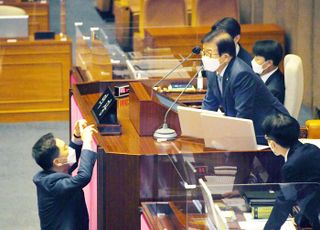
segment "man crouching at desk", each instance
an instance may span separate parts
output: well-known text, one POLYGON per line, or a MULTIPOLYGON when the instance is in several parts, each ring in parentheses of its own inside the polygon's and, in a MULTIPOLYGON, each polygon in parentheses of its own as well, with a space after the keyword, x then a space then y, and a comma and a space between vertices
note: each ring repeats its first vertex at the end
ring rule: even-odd
POLYGON ((290 196, 294 199, 288 199, 285 190, 278 194, 274 207, 268 221, 265 226, 266 230, 275 229, 280 229, 283 223, 284 223, 296 202, 300 206, 300 211, 295 219, 297 224, 299 225, 307 219, 312 226, 313 229, 320 229, 320 186, 315 184, 320 182, 320 149, 314 145, 310 144, 302 144, 298 139, 300 131, 299 123, 292 117, 281 114, 275 114, 267 117, 262 125, 269 146, 275 155, 284 157, 285 161, 281 171, 282 180, 286 183, 293 182, 314 182, 314 185, 305 185, 300 189, 298 184, 296 190, 297 194, 293 196, 291 192, 290 196))
POLYGON ((96 159, 96 152, 93 139, 93 133, 96 132, 92 125, 88 126, 86 120, 80 120, 76 122, 71 142, 69 147, 61 140, 55 137, 50 133, 43 136, 37 141, 33 147, 32 152, 33 157, 37 163, 43 170, 39 172, 34 176, 33 181, 37 187, 38 209, 40 219, 41 229, 64 230, 64 229, 73 230, 84 230, 89 229, 89 222, 87 209, 82 188, 86 186, 91 179, 93 169, 96 159), (77 167, 79 158, 81 159, 77 174, 73 176, 69 175, 77 167))

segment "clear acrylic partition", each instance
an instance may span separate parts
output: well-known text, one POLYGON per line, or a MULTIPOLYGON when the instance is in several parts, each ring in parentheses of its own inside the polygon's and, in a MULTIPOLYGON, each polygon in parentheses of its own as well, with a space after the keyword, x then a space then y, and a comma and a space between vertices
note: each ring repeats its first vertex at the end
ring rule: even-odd
MULTIPOLYGON (((104 65, 92 63, 93 68, 98 66, 100 69, 96 71, 90 71, 92 80, 110 79, 151 79, 155 82, 165 76, 174 83, 179 81, 179 79, 188 79, 194 76, 200 65, 200 55, 192 55, 189 60, 178 66, 182 62, 189 56, 193 47, 197 46, 201 46, 201 39, 211 30, 210 26, 195 27, 190 25, 180 26, 151 26, 141 25, 139 19, 140 15, 128 1, 116 1, 121 4, 125 4, 114 10, 115 19, 115 23, 107 23, 99 28, 98 34, 96 39, 101 41, 107 52, 104 63, 104 65), (173 73, 169 72, 174 69, 173 73)), ((250 33, 246 33, 239 43, 250 52, 255 41, 256 37, 251 38, 250 33)), ((165 81, 158 84, 160 92, 168 90, 169 83, 165 81)), ((90 37, 90 31, 83 35, 90 37)), ((203 87, 199 88, 205 88, 206 83, 203 83, 203 87)), ((197 88, 195 82, 191 83, 197 88)))
MULTIPOLYGON (((200 39, 203 34, 193 34, 192 39, 186 40, 185 36, 177 34, 171 44, 166 42, 161 41, 159 45, 151 40, 150 36, 142 36, 138 31, 138 27, 125 27, 108 25, 101 27, 91 28, 90 31, 84 31, 84 24, 80 25, 76 23, 76 65, 83 67, 90 72, 93 80, 106 79, 112 78, 113 79, 153 79, 157 80, 166 75, 173 69, 176 70, 167 77, 173 79, 188 79, 194 76, 200 65, 200 54, 192 54, 192 49, 197 45, 201 45, 200 39), (99 65, 100 70, 96 71, 92 70, 99 65)), ((168 30, 173 32, 177 29, 185 29, 185 27, 153 27, 148 29, 162 32, 168 30)))
POLYGON ((76 22, 75 25, 75 65, 81 67, 87 74, 89 80, 112 80, 112 65, 109 57, 108 52, 103 42, 103 40, 98 38, 98 34, 100 30, 98 27, 91 27, 89 33, 88 31, 84 31, 82 22, 76 22))
POLYGON ((66 25, 67 24, 66 19, 66 0, 60 0, 60 33, 63 34, 67 34, 66 25))
MULTIPOLYGON (((317 215, 320 215, 320 210, 316 210, 317 205, 311 208, 304 209, 303 202, 306 201, 310 206, 319 202, 320 183, 306 183, 302 182, 296 183, 265 183, 261 181, 263 179, 251 178, 244 180, 242 184, 237 183, 239 171, 236 166, 228 165, 213 166, 202 162, 209 162, 210 158, 204 156, 201 161, 195 160, 194 156, 201 158, 203 154, 184 154, 176 155, 160 155, 156 160, 158 166, 154 178, 158 183, 153 194, 156 193, 153 197, 152 201, 145 200, 142 204, 143 212, 146 218, 153 229, 249 229, 256 230, 263 229, 272 211, 276 199, 280 199, 283 201, 292 201, 293 206, 289 216, 281 228, 286 230, 295 229, 294 223, 294 218, 299 214, 307 214, 307 212, 314 209, 317 215)), ((142 193, 142 200, 145 198, 142 193)))

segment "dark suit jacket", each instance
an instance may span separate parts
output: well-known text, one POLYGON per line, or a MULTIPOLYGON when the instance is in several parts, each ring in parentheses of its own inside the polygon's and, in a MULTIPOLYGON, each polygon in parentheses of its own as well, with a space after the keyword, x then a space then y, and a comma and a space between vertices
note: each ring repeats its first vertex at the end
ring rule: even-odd
MULTIPOLYGON (((297 219, 299 223, 299 217, 306 216, 313 225, 313 229, 320 229, 318 215, 320 215, 320 186, 315 184, 311 185, 301 185, 292 186, 290 189, 282 189, 280 193, 278 194, 276 202, 269 219, 264 229, 280 229, 282 224, 283 224, 292 210, 293 204, 298 203, 300 208, 300 214, 297 219)), ((282 168, 282 176, 283 182, 311 182, 320 183, 320 149, 314 145, 297 142, 295 145, 290 148, 287 161, 282 168)))
POLYGON ((288 114, 287 110, 284 107, 270 92, 264 83, 252 70, 252 69, 239 58, 233 58, 225 71, 223 78, 223 95, 221 95, 218 85, 216 73, 214 73, 212 77, 208 77, 207 93, 203 101, 202 108, 208 110, 216 111, 220 107, 222 107, 224 112, 227 116, 245 118, 253 120, 253 122, 258 143, 266 144, 261 126, 263 121, 266 116, 275 113, 279 113, 288 114))
POLYGON ((267 87, 276 98, 283 104, 284 104, 285 90, 284 77, 280 70, 279 69, 273 73, 268 79, 265 83, 267 87))
POLYGON ((88 184, 91 178, 92 172, 96 158, 96 153, 86 150, 81 151, 81 146, 78 146, 70 142, 70 146, 76 149, 77 158, 78 160, 81 152, 81 162, 76 176, 71 176, 69 174, 51 171, 41 171, 34 176, 33 181, 36 185, 37 189, 38 206, 41 228, 43 230, 66 230, 64 229, 73 230, 87 230, 89 221, 87 209, 82 188, 88 184))
POLYGON ((251 66, 251 62, 253 58, 252 57, 250 53, 246 50, 239 44, 240 48, 239 52, 237 56, 238 57, 241 59, 250 66, 251 66))

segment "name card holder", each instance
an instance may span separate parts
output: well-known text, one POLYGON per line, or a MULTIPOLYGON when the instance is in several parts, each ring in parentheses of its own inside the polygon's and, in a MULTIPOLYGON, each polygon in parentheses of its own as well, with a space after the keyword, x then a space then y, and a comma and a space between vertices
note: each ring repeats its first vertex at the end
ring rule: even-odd
POLYGON ((113 94, 109 88, 107 88, 93 107, 91 111, 96 121, 98 130, 99 131, 101 135, 120 135, 121 133, 121 126, 118 121, 117 118, 117 102, 113 94))

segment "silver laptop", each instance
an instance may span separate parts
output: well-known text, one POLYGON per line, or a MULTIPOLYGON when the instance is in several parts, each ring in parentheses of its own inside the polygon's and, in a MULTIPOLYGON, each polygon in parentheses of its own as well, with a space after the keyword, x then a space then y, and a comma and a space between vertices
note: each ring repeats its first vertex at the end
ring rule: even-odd
POLYGON ((223 116, 223 113, 199 109, 188 107, 178 106, 177 108, 180 125, 182 136, 186 136, 198 138, 204 138, 203 132, 203 128, 201 124, 201 114, 203 113, 214 114, 217 116, 223 116))
POLYGON ((201 114, 202 130, 206 147, 224 150, 233 151, 248 151, 261 150, 269 147, 265 145, 257 145, 255 133, 252 120, 225 116, 218 116, 214 114, 203 113, 201 114))

